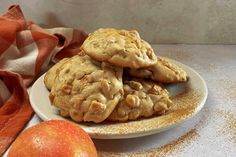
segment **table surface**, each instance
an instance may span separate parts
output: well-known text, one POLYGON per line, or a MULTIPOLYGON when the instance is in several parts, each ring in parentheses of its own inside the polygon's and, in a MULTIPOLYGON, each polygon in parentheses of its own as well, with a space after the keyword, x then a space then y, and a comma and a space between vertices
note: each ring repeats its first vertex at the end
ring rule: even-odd
MULTIPOLYGON (((99 152, 99 156, 130 156, 134 157, 139 156, 148 156, 185 157, 194 156, 203 157, 207 156, 222 157, 235 157, 236 151, 236 71, 236 45, 153 45, 155 52, 159 55, 171 58, 181 62, 195 69, 205 80, 207 84, 209 93, 205 106, 195 117, 180 125, 170 130, 157 134, 139 138, 116 140, 93 140, 99 152)), ((35 115, 27 125, 29 127, 41 122, 40 118, 36 115, 35 115)))

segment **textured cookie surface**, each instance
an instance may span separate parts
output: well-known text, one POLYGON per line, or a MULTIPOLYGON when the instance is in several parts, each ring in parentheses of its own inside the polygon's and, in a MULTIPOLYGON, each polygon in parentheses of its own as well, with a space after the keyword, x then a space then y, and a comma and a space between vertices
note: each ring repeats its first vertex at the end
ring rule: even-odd
POLYGON ((51 90, 52 87, 54 83, 56 77, 58 73, 58 69, 70 59, 67 58, 65 58, 61 60, 50 68, 46 73, 44 77, 44 83, 47 89, 50 90, 51 90))
POLYGON ((127 72, 129 75, 142 78, 149 78, 155 81, 158 81, 162 83, 169 83, 186 82, 187 80, 187 73, 182 69, 176 65, 172 63, 167 59, 162 57, 158 57, 156 63, 153 65, 145 68, 135 69, 128 69, 127 72))
POLYGON ((122 77, 123 69, 115 67, 103 62, 102 63, 95 61, 88 56, 80 56, 78 55, 73 57, 65 64, 61 67, 57 77, 56 78, 49 97, 52 104, 53 105, 60 109, 60 114, 65 117, 71 117, 75 121, 79 122, 84 121, 91 121, 97 123, 101 122, 107 118, 114 109, 118 103, 123 94, 123 88, 122 77))
POLYGON ((99 61, 109 62, 110 63, 121 67, 140 68, 149 66, 154 64, 156 60, 156 56, 151 47, 147 42, 141 39, 137 31, 118 30, 109 28, 105 29, 100 29, 90 34, 88 38, 84 42, 81 48, 83 51, 91 57, 99 61))
POLYGON ((165 89, 160 85, 155 82, 151 81, 147 81, 139 79, 130 79, 132 80, 124 81, 124 97, 118 104, 115 109, 112 113, 108 118, 108 120, 115 121, 120 121, 135 120, 141 117, 150 117, 154 115, 162 115, 166 113, 172 103, 169 97, 168 91, 165 89))

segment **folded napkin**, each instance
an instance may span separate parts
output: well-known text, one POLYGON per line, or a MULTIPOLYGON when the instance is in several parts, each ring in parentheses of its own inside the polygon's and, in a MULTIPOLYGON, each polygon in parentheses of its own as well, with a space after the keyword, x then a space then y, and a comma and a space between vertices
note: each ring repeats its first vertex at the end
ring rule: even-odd
POLYGON ((27 89, 32 83, 48 66, 51 61, 56 62, 62 58, 72 56, 78 53, 80 46, 87 36, 87 34, 82 31, 69 28, 63 28, 43 29, 32 22, 26 20, 19 6, 15 4, 15 6, 10 7, 6 14, 0 17, 0 157, 30 119, 33 113, 28 96, 27 89))

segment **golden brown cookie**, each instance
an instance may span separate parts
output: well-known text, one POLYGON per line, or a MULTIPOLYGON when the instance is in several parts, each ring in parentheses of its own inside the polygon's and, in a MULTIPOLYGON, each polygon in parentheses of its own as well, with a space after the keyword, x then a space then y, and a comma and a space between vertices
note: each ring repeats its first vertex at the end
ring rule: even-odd
POLYGON ((61 67, 51 91, 49 96, 51 103, 59 109, 61 115, 67 117, 71 117, 74 121, 79 122, 86 121, 91 121, 97 123, 101 122, 107 118, 114 109, 123 95, 123 88, 122 77, 123 69, 109 65, 108 63, 100 62, 95 61, 88 56, 80 56, 78 55, 73 57, 65 64, 61 67))
POLYGON ((44 77, 44 83, 47 89, 50 90, 51 90, 52 87, 54 83, 54 81, 57 75, 58 71, 59 68, 68 61, 69 58, 65 58, 61 60, 50 68, 46 73, 44 77))
POLYGON ((155 83, 157 82, 143 80, 139 79, 132 79, 128 81, 124 81, 124 97, 118 104, 115 109, 108 118, 108 120, 115 121, 120 121, 135 120, 141 117, 150 117, 154 115, 162 115, 166 113, 172 103, 169 97, 168 91, 161 86, 162 85, 155 83))
POLYGON ((145 68, 135 69, 127 69, 127 71, 126 71, 129 75, 142 78, 149 78, 155 81, 157 81, 163 83, 169 83, 186 82, 187 80, 187 73, 182 69, 176 65, 172 63, 167 59, 162 57, 158 57, 156 62, 155 65, 150 66, 145 68))
MULTIPOLYGON (((52 90, 51 89, 54 83, 54 81, 57 75, 59 70, 60 70, 60 67, 66 63, 69 59, 70 58, 64 58, 62 59, 51 67, 46 73, 44 77, 44 83, 48 90, 52 90)), ((78 55, 82 56, 87 55, 82 51, 77 52, 78 55)))
POLYGON ((133 30, 132 31, 124 30, 120 30, 109 28, 105 29, 99 29, 93 33, 90 33, 88 38, 84 42, 81 48, 85 53, 96 60, 101 61, 108 62, 114 65, 122 67, 139 68, 146 67, 155 64, 156 60, 156 56, 151 47, 147 42, 141 39, 137 31, 133 30))

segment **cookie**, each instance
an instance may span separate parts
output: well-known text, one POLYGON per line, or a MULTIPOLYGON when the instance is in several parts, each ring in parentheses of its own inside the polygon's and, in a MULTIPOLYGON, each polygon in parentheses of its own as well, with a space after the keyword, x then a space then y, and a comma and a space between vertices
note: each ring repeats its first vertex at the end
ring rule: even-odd
POLYGON ((74 121, 79 122, 85 121, 86 122, 91 121, 97 123, 104 121, 110 114, 114 109, 123 95, 123 84, 122 80, 123 70, 122 68, 114 67, 107 63, 95 61, 88 56, 80 56, 78 55, 73 57, 65 64, 61 67, 56 78, 53 86, 49 96, 52 105, 56 106, 60 110, 60 114, 65 117, 71 117, 74 121))
POLYGON ((149 81, 140 79, 130 79, 132 80, 124 81, 124 97, 118 104, 115 109, 108 118, 108 120, 113 121, 120 121, 135 120, 142 117, 150 117, 154 115, 161 115, 165 114, 168 110, 172 103, 172 102, 169 97, 168 91, 165 89, 159 84, 153 81, 149 81))
POLYGON ((129 75, 142 78, 149 78, 155 81, 157 81, 163 83, 169 83, 186 82, 187 80, 187 73, 182 69, 176 65, 172 63, 167 59, 162 57, 158 57, 156 62, 155 65, 150 66, 145 68, 135 69, 127 69, 126 71, 129 75))
POLYGON ((98 61, 108 62, 114 65, 121 67, 140 68, 149 66, 155 64, 156 60, 156 56, 151 46, 145 41, 141 39, 137 31, 133 30, 132 31, 107 28, 108 29, 99 29, 93 33, 90 33, 88 37, 84 42, 81 48, 86 54, 98 61))
POLYGON ((69 60, 69 58, 65 58, 61 60, 50 68, 46 73, 44 77, 44 83, 47 89, 50 90, 51 90, 52 87, 54 83, 54 81, 56 77, 58 72, 57 69, 58 69, 69 60))

